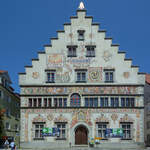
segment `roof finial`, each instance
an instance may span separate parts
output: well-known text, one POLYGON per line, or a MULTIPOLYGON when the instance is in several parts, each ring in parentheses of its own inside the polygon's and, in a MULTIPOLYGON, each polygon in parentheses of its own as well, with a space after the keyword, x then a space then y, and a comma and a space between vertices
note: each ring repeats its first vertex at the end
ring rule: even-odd
POLYGON ((84 5, 84 3, 82 2, 80 2, 79 9, 81 10, 85 8, 84 5))

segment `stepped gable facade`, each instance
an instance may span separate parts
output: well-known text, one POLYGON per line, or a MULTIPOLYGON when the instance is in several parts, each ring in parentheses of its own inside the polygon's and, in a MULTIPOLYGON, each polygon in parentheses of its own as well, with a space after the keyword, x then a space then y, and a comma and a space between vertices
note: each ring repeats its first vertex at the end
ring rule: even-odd
POLYGON ((119 50, 119 44, 112 44, 112 38, 106 37, 106 31, 99 29, 99 23, 93 23, 93 17, 86 15, 86 10, 82 9, 78 9, 77 16, 71 16, 71 23, 64 23, 64 30, 57 31, 59 37, 55 38, 51 38, 51 44, 44 46, 44 51, 38 53, 38 59, 32 59, 32 66, 25 66, 25 73, 19 73, 19 82, 21 89, 21 146, 31 148, 62 147, 66 147, 80 145, 88 145, 91 139, 97 137, 102 137, 101 144, 98 144, 99 147, 110 144, 122 143, 128 146, 133 144, 137 146, 144 144, 144 94, 145 74, 139 72, 139 67, 132 64, 132 59, 125 58, 125 52, 119 50), (42 136, 42 131, 43 127, 56 127, 60 129, 60 135, 54 137, 46 136, 42 136), (105 132, 109 128, 123 128, 123 137, 115 138, 107 137, 105 132))

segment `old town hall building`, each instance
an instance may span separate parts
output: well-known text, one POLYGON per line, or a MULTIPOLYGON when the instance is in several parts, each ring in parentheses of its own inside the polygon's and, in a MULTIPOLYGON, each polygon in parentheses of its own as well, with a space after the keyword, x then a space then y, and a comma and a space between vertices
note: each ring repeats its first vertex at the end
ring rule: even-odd
POLYGON ((64 30, 57 31, 59 37, 55 38, 51 38, 51 44, 44 46, 45 50, 42 52, 38 52, 38 59, 32 59, 32 66, 25 66, 25 73, 19 73, 19 81, 21 89, 21 146, 30 148, 65 147, 80 145, 88 145, 92 138, 94 139, 101 139, 99 144, 95 145, 99 147, 105 147, 109 145, 130 147, 135 146, 142 146, 144 143, 144 100, 143 96, 144 92, 145 77, 144 73, 139 73, 139 66, 132 66, 132 59, 125 58, 125 52, 119 50, 119 44, 112 44, 112 38, 106 38, 106 31, 99 29, 99 23, 93 23, 93 17, 89 16, 86 16, 86 11, 83 7, 83 3, 82 2, 77 12, 77 16, 71 16, 71 22, 64 24, 64 30), (47 128, 52 128, 54 127, 59 129, 59 136, 43 136, 42 131, 44 127, 47 128), (108 129, 120 129, 123 131, 123 135, 119 137, 107 136, 106 131, 108 129))

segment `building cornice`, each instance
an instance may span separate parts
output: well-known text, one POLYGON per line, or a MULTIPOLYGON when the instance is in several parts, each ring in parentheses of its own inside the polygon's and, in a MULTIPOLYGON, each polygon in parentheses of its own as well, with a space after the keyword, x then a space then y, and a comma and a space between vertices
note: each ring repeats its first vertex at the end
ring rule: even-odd
POLYGON ((86 107, 82 106, 84 107, 20 107, 20 109, 144 109, 144 107, 86 107))
POLYGON ((136 87, 144 86, 144 84, 100 84, 102 85, 98 84, 71 84, 73 85, 67 84, 69 85, 65 84, 60 84, 62 85, 54 84, 50 84, 52 85, 48 84, 46 85, 20 85, 20 87, 83 87, 81 86, 86 87, 109 87, 107 86, 113 87, 111 86, 118 87, 124 87, 122 86, 128 87, 126 86, 133 87, 131 86, 136 87))
MULTIPOLYGON (((140 97, 145 95, 143 94, 80 94, 83 96, 131 96, 131 97, 135 96, 140 97)), ((55 97, 60 96, 67 96, 70 94, 27 94, 29 95, 25 94, 21 94, 20 97, 42 97, 40 96, 44 97, 51 96, 55 97)))

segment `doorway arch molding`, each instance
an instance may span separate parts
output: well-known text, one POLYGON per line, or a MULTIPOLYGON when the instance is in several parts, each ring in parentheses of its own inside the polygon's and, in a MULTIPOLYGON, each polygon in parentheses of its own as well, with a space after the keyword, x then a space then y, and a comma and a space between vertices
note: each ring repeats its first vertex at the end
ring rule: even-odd
POLYGON ((71 128, 70 139, 72 140, 70 141, 74 147, 75 143, 75 132, 78 127, 82 126, 86 128, 88 133, 88 138, 87 139, 89 142, 90 138, 91 136, 92 138, 92 127, 89 127, 88 124, 87 124, 84 122, 79 122, 72 127, 74 128, 71 128), (73 136, 72 137, 72 135, 73 135, 73 136))

